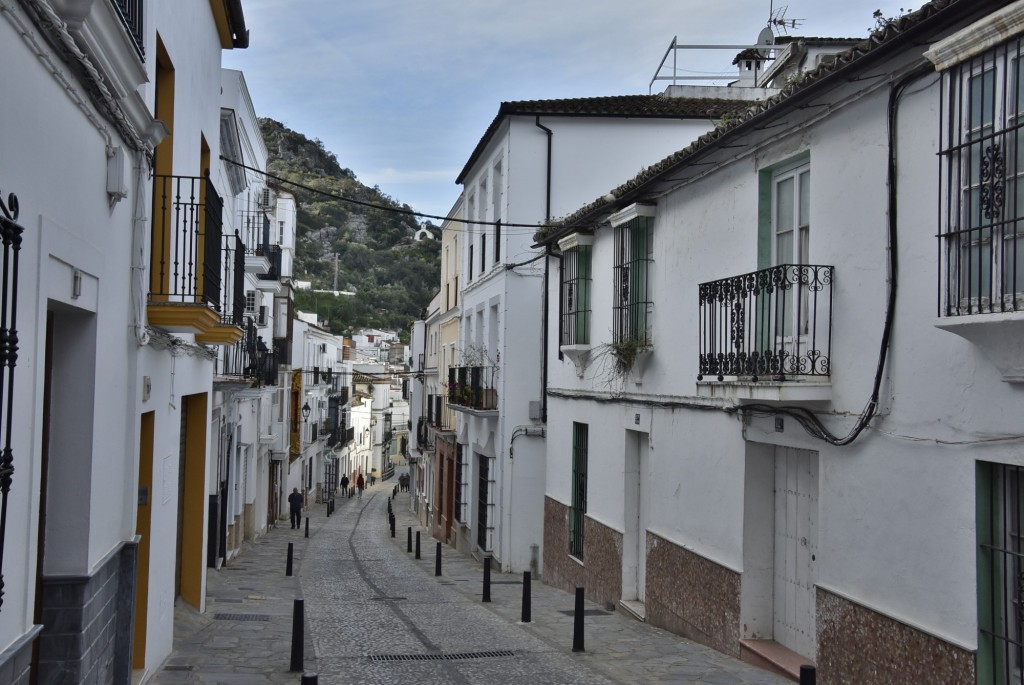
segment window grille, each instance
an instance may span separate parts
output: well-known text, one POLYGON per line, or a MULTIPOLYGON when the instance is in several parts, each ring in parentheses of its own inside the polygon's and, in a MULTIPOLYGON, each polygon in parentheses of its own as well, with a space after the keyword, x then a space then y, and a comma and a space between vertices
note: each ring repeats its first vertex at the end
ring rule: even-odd
POLYGON ((1021 489, 1024 478, 1024 468, 1009 465, 979 462, 977 471, 978 521, 978 615, 979 637, 977 664, 977 682, 1011 685, 1021 682, 1024 663, 1024 547, 1021 540, 1024 529, 1024 502, 1021 489))
POLYGON ((1024 114, 1024 74, 1020 67, 1024 38, 1015 38, 946 70, 942 84, 942 149, 940 209, 942 224, 940 232, 939 315, 954 316, 1024 310, 1024 142, 1020 133, 1024 114))
POLYGON ((589 344, 589 338, 591 311, 591 269, 592 249, 590 245, 580 245, 563 253, 562 262, 560 297, 561 323, 561 345, 589 344))
POLYGON ((582 560, 584 551, 584 522, 587 500, 588 424, 573 422, 572 489, 572 500, 569 521, 569 551, 572 556, 582 560))
POLYGON ((649 300, 649 272, 652 261, 652 241, 653 217, 638 216, 615 228, 614 281, 613 334, 614 342, 635 342, 642 346, 650 346, 650 318, 653 303, 649 300))
POLYGON ((461 523, 466 523, 465 504, 465 494, 466 484, 464 481, 464 467, 463 463, 464 455, 463 445, 456 442, 455 489, 455 500, 454 504, 455 514, 455 520, 461 523))

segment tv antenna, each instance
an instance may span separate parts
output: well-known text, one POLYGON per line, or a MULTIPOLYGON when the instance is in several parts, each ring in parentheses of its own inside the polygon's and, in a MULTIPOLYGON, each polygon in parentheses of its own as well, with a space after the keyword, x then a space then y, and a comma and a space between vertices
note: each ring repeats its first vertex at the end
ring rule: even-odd
POLYGON ((768 26, 774 30, 776 34, 781 35, 786 34, 788 29, 796 29, 805 19, 791 19, 784 16, 788 10, 788 6, 783 6, 775 9, 771 2, 768 22, 768 26))

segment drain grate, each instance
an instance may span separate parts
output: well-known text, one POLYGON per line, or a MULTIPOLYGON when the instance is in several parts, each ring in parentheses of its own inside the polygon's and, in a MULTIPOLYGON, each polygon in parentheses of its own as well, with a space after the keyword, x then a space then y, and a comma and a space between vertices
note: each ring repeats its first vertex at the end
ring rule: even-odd
POLYGON ((446 654, 386 654, 368 655, 368 660, 379 662, 435 661, 453 661, 489 658, 512 657, 516 656, 515 652, 508 650, 446 654))
POLYGON ((164 667, 163 671, 191 671, 193 667, 190 665, 169 665, 164 667))
MULTIPOLYGON (((587 609, 582 612, 586 616, 606 616, 611 615, 611 613, 603 610, 595 609, 587 609)), ((569 616, 573 616, 576 612, 573 610, 562 610, 559 612, 569 616)))
POLYGON ((214 615, 214 620, 245 621, 270 621, 271 617, 266 615, 248 614, 218 614, 220 613, 214 615))
POLYGON ((406 597, 401 597, 397 596, 393 597, 389 596, 378 596, 370 598, 371 601, 399 601, 406 600, 406 597))

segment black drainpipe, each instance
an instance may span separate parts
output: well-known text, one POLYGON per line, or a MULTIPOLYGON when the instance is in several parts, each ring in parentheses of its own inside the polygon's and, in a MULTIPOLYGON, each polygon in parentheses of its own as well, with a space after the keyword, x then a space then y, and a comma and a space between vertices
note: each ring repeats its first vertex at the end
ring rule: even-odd
MULTIPOLYGON (((548 376, 548 290, 550 263, 549 257, 553 256, 550 244, 545 248, 547 253, 545 260, 542 300, 542 384, 541 407, 541 419, 543 423, 547 423, 547 404, 546 391, 548 376)), ((540 115, 535 118, 535 125, 547 134, 546 177, 546 204, 544 225, 549 224, 551 216, 551 187, 552 145, 553 130, 540 123, 540 115)), ((562 359, 561 351, 558 358, 562 359)))

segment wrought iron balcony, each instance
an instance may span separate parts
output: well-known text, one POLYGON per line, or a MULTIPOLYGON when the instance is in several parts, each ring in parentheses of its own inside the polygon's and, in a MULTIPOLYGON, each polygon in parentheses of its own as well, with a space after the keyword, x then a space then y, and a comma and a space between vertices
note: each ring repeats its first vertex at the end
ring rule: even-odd
POLYGON ((497 391, 495 387, 498 371, 498 367, 492 366, 472 366, 449 368, 447 400, 450 406, 483 411, 497 410, 497 391))
POLYGON ((436 394, 432 394, 427 397, 428 421, 429 424, 439 430, 447 431, 455 429, 455 420, 454 413, 449 407, 449 399, 445 396, 436 394))
POLYGON ((830 373, 833 266, 786 264, 699 285, 699 381, 711 376, 722 382, 728 377, 740 377, 756 382, 760 380, 784 381, 793 376, 808 377, 828 377, 830 373))
POLYGON ((150 278, 150 300, 163 303, 206 304, 219 312, 221 289, 222 200, 209 178, 157 175, 154 179, 154 210, 150 278))
POLYGON ((258 274, 257 279, 265 281, 277 281, 281 279, 282 263, 282 248, 278 245, 269 245, 264 248, 263 256, 267 258, 270 263, 270 271, 264 274, 258 274))
POLYGON ((229 378, 251 381, 252 387, 277 386, 278 378, 277 357, 274 351, 270 349, 258 334, 255 324, 250 317, 245 323, 243 337, 232 346, 224 348, 216 361, 216 375, 229 378))
POLYGON ((145 60, 145 48, 143 38, 143 10, 144 0, 111 0, 114 7, 125 29, 132 41, 134 47, 140 59, 145 60))

